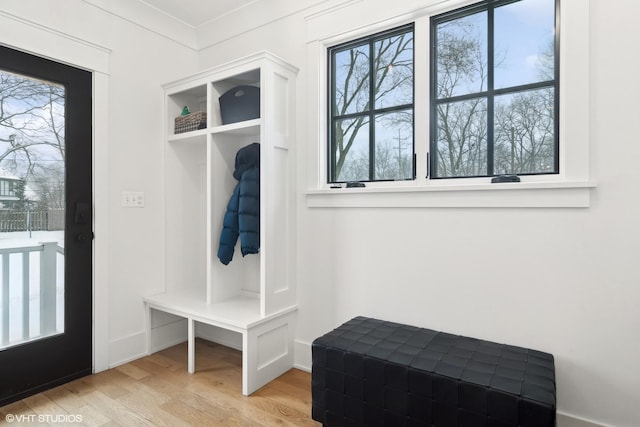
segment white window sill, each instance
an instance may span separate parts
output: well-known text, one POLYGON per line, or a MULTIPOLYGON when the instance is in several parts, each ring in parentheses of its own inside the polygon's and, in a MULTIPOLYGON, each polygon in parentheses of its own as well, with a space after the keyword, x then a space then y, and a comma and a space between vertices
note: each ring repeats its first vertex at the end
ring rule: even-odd
POLYGON ((593 181, 552 181, 550 182, 540 182, 452 184, 431 183, 422 185, 379 186, 375 184, 362 188, 328 188, 312 189, 305 192, 307 205, 314 208, 371 207, 431 207, 438 208, 487 207, 515 207, 574 208, 590 207, 590 191, 597 186, 593 181))

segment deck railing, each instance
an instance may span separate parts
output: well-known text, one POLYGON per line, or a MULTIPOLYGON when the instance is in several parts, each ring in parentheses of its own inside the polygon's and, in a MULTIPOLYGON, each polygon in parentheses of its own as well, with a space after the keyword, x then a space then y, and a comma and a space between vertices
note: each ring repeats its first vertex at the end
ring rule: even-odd
POLYGON ((1 312, 0 349, 24 342, 51 335, 59 332, 57 325, 58 315, 63 313, 63 308, 58 306, 58 256, 64 257, 64 248, 55 242, 44 242, 39 245, 10 248, 0 248, 0 275, 2 294, 1 312), (15 332, 21 330, 21 335, 15 332), (34 306, 38 309, 33 310, 34 306))

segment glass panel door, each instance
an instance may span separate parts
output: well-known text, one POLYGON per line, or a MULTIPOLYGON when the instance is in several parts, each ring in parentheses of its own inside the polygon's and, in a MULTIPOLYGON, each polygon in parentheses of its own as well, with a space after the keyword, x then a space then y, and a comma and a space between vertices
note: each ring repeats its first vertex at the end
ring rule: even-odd
POLYGON ((92 287, 93 267, 92 198, 92 76, 91 72, 0 46, 0 406, 92 373, 92 287))
POLYGON ((64 332, 64 250, 65 186, 65 87, 58 84, 0 70, 0 280, 1 286, 0 349, 64 332))

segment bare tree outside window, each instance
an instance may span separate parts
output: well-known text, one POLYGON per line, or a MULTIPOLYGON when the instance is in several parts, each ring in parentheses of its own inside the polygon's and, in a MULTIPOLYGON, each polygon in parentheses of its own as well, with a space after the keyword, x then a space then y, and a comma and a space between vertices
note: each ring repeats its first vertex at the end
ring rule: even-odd
POLYGON ((519 0, 494 3, 475 13, 469 13, 470 8, 453 12, 433 19, 435 41, 432 54, 435 59, 436 79, 432 88, 432 107, 435 114, 432 133, 432 178, 487 176, 502 174, 538 174, 558 172, 555 49, 555 0, 519 0))
POLYGON ((331 102, 331 165, 330 182, 367 181, 412 178, 413 172, 413 27, 374 36, 361 41, 334 48, 330 53, 330 61, 332 65, 331 82, 332 91, 331 102))
POLYGON ((455 99, 460 96, 483 93, 487 87, 488 66, 486 44, 486 12, 481 12, 452 21, 445 22, 437 26, 436 35, 438 45, 436 68, 437 72, 435 88, 438 98, 451 100, 437 105, 436 126, 437 176, 471 176, 484 174, 486 169, 487 155, 487 103, 484 97, 472 97, 468 99, 455 99))
MULTIPOLYGON (((538 173, 549 173, 555 171, 556 152, 555 109, 555 92, 553 87, 544 88, 503 95, 496 98, 495 131, 495 170, 495 174, 538 173)), ((554 46, 551 42, 543 52, 536 58, 537 76, 541 81, 549 81, 554 79, 554 46)))
MULTIPOLYGON (((65 90, 63 86, 15 74, 5 71, 0 71, 0 170, 4 171, 5 180, 13 180, 13 194, 0 200, 0 211, 17 211, 44 212, 61 211, 65 204, 65 171, 64 167, 65 155, 64 115, 65 105, 65 90)), ((56 221, 55 225, 49 224, 49 229, 57 229, 63 226, 63 221, 56 221)))

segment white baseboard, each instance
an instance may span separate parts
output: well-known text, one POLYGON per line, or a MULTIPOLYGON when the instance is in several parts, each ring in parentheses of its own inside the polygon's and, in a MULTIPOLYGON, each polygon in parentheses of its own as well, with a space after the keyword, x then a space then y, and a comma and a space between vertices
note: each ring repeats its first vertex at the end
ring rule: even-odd
POLYGON ((311 372, 312 361, 311 356, 311 343, 306 342, 297 340, 294 343, 294 368, 300 369, 304 371, 311 372))
MULTIPOLYGON (((186 341, 187 339, 187 320, 183 318, 176 318, 176 320, 152 327, 151 346, 150 352, 154 353, 186 341)), ((242 349, 242 337, 239 333, 208 325, 197 323, 195 330, 195 336, 213 342, 241 351, 242 349)))
POLYGON ((179 320, 156 327, 151 330, 151 336, 150 353, 154 353, 165 349, 183 342, 187 340, 187 323, 186 319, 179 319, 179 320))
POLYGON ((121 338, 109 342, 108 361, 108 368, 113 368, 137 359, 146 355, 146 334, 144 331, 121 338))
POLYGON ((611 427, 606 425, 597 423, 580 418, 573 415, 566 414, 559 411, 557 413, 557 427, 611 427))
POLYGON ((227 347, 242 351, 242 334, 205 324, 197 323, 195 330, 195 336, 227 347))
MULTIPOLYGON (((113 368, 145 356, 148 354, 147 347, 147 338, 146 331, 143 331, 110 341, 108 355, 108 368, 113 368)), ((187 340, 187 323, 185 319, 176 317, 173 319, 165 319, 163 324, 153 328, 151 331, 151 345, 150 352, 153 353, 183 342, 187 340)))

